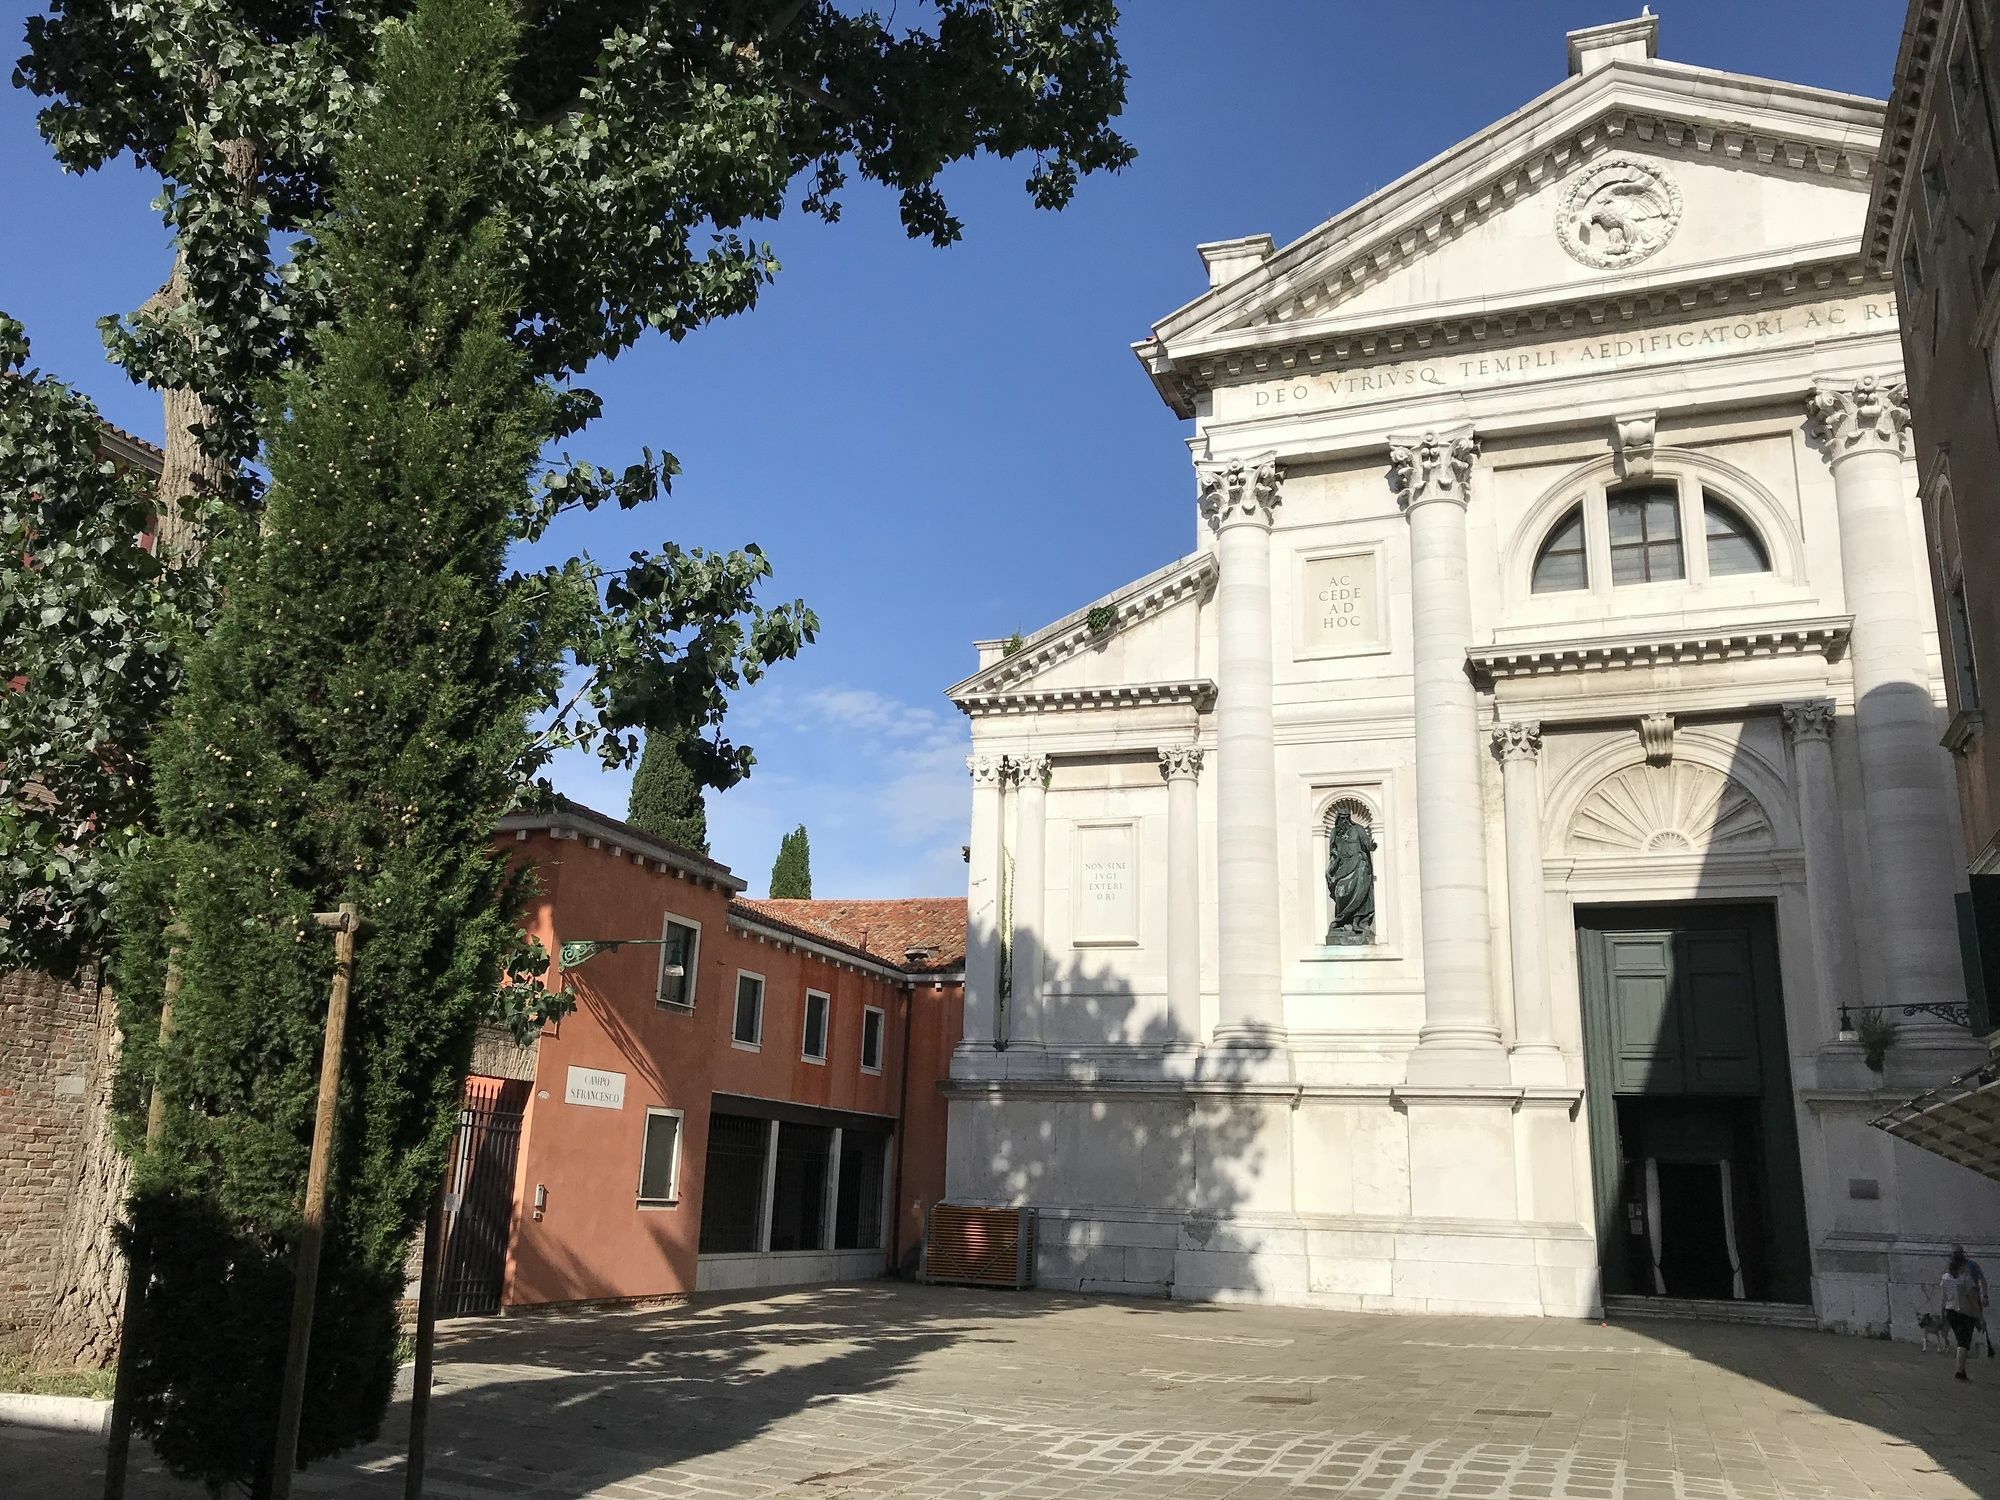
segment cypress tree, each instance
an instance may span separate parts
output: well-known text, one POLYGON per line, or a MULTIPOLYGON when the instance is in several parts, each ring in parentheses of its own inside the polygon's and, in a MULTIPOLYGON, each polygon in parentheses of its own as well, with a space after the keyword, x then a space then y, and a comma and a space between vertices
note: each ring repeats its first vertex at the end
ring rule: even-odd
POLYGON ((261 400, 270 483, 264 515, 220 527, 212 555, 226 599, 212 630, 189 646, 187 682, 155 747, 161 829, 119 886, 117 988, 128 1045, 118 1099, 128 1140, 136 1136, 153 1077, 168 1099, 163 1135, 136 1158, 129 1242, 152 1276, 134 1305, 135 1423, 177 1474, 266 1492, 331 961, 330 940, 311 915, 352 899, 377 926, 360 946, 334 1149, 331 1203, 312 1337, 301 1458, 321 1457, 376 1434, 391 1390, 404 1249, 440 1177, 474 1030, 519 943, 515 895, 490 842, 529 745, 528 716, 557 671, 502 568, 540 448, 558 428, 557 405, 509 338, 518 304, 504 230, 487 196, 505 143, 498 116, 515 39, 511 0, 418 0, 407 19, 384 25, 372 101, 340 150, 339 188, 316 238, 325 291, 341 311, 313 334, 315 361, 261 400), (158 1018, 168 962, 181 974, 171 1036, 161 1045, 158 1018))
POLYGON ((802 823, 792 832, 784 835, 770 878, 769 894, 772 899, 812 899, 809 844, 806 828, 802 823))
POLYGON ((684 752, 687 735, 661 731, 648 734, 629 795, 627 821, 646 833, 705 855, 709 853, 703 784, 688 765, 684 752))

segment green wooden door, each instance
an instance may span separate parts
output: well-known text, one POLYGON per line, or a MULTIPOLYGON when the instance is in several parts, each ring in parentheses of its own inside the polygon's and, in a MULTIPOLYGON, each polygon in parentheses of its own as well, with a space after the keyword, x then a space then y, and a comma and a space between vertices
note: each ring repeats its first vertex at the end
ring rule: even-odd
POLYGON ((1626 1149, 1619 1136, 1620 1099, 1729 1098, 1755 1099, 1757 1177, 1768 1283, 1764 1294, 1795 1301, 1810 1300, 1809 1263, 1802 1185, 1772 918, 1768 906, 1689 904, 1685 906, 1578 909, 1587 1092, 1586 1104, 1599 1234, 1607 1292, 1646 1290, 1628 1283, 1619 1250, 1628 1235, 1626 1149))
POLYGON ((1619 1095, 1759 1094, 1762 1090, 1758 1037, 1758 998, 1747 932, 1655 929, 1603 932, 1605 999, 1608 1010, 1612 1093, 1619 1095))

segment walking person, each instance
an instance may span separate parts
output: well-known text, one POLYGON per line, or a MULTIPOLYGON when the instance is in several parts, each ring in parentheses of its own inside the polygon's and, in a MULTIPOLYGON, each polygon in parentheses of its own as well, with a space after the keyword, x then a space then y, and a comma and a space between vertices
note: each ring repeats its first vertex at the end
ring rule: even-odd
POLYGON ((1968 1381, 1967 1362, 1974 1332, 1979 1326, 1983 1316, 1981 1276, 1977 1273, 1962 1247, 1954 1247, 1941 1282, 1941 1296, 1943 1316, 1955 1342, 1955 1380, 1968 1381))

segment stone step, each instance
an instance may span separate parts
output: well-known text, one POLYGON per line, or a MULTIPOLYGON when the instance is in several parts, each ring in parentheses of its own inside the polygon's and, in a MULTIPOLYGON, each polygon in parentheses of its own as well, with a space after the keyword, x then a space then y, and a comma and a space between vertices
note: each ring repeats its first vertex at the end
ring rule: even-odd
POLYGON ((1819 1327, 1814 1309, 1810 1304, 1661 1297, 1634 1295, 1613 1295, 1602 1298, 1606 1320, 1618 1321, 1649 1318, 1723 1322, 1815 1330, 1819 1327))

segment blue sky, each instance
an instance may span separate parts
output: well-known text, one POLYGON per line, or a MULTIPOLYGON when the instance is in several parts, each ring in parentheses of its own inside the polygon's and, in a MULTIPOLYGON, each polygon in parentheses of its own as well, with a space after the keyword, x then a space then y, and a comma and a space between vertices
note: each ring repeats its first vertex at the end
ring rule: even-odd
MULTIPOLYGON (((836 227, 797 217, 764 228, 785 268, 756 311, 673 344, 653 340, 592 374, 607 414, 576 451, 620 465, 644 445, 675 451, 686 469, 670 499, 636 514, 592 518, 558 539, 611 559, 666 538, 718 548, 758 541, 776 566, 771 599, 806 598, 823 620, 819 643, 739 698, 730 726, 759 756, 750 780, 709 800, 713 852, 762 891, 782 833, 801 821, 810 829, 816 893, 849 897, 962 892, 967 729, 941 691, 972 669, 972 639, 1031 630, 1184 553, 1195 537, 1184 425, 1159 402, 1127 346, 1204 286, 1196 242, 1268 231, 1282 244, 1562 80, 1565 30, 1633 15, 1625 0, 1129 0, 1121 39, 1133 77, 1123 127, 1140 156, 1123 175, 1090 179, 1064 214, 1038 213, 1020 189, 1026 165, 985 162, 954 170, 943 184, 968 236, 946 252, 904 238, 887 195, 857 187, 836 227)), ((90 392, 113 422, 157 439, 159 403, 104 362, 94 319, 139 304, 166 274, 165 236, 149 206, 156 185, 129 168, 65 178, 34 134, 32 99, 0 85, 0 307, 27 323, 38 363, 90 392)), ((1886 93, 1904 8, 1900 0, 1666 0, 1660 53, 1673 60, 1878 96, 1886 93)), ((558 768, 560 790, 622 815, 628 783, 577 757, 558 768)), ((17 39, 25 0, 0 0, 0 35, 17 39)))

